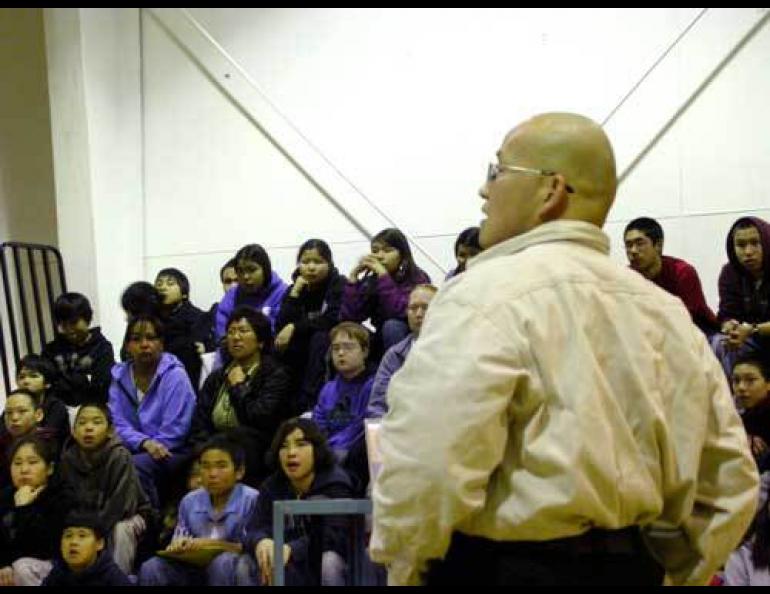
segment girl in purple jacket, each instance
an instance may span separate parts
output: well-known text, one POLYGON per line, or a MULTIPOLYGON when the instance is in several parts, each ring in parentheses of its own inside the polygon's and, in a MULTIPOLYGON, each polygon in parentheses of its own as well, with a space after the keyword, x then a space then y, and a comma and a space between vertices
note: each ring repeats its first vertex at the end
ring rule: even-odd
POLYGON ((382 231, 373 238, 371 244, 371 253, 362 257, 350 273, 343 294, 340 320, 361 322, 369 318, 376 331, 372 344, 372 359, 378 361, 387 349, 409 335, 409 330, 406 320, 406 308, 411 290, 418 284, 430 283, 430 277, 415 264, 407 239, 399 229, 390 228, 382 231))
POLYGON ((288 286, 272 269, 268 254, 260 244, 250 244, 241 248, 235 256, 238 284, 229 290, 225 294, 218 307, 216 315, 216 337, 219 342, 225 335, 228 318, 237 306, 244 305, 250 306, 264 314, 271 321, 271 327, 274 331, 281 303, 288 286))

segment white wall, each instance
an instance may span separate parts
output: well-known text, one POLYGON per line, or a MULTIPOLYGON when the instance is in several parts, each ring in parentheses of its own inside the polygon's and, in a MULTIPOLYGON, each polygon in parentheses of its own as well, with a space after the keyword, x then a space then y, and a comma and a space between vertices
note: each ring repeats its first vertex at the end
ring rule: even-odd
POLYGON ((88 295, 95 310, 95 320, 114 343, 123 339, 124 316, 119 306, 119 297, 126 284, 142 276, 144 231, 142 176, 142 139, 140 68, 140 25, 138 9, 93 9, 58 8, 45 10, 46 40, 49 65, 49 76, 60 246, 67 268, 69 289, 88 295))
MULTIPOLYGON (((0 242, 11 241, 57 245, 56 217, 46 70, 45 44, 41 9, 4 8, 0 12, 0 118, 0 242)), ((5 313, 5 294, 0 286, 0 315, 6 333, 9 328, 5 313)), ((0 380, 0 409, 4 404, 3 383, 0 380)), ((6 334, 6 349, 11 352, 10 337, 6 334)))
MULTIPOLYGON (((478 188, 506 130, 533 113, 549 110, 577 111, 602 121, 702 9, 193 9, 190 13, 244 70, 229 77, 249 77, 280 112, 344 177, 418 239, 446 269, 452 264, 452 244, 457 231, 480 220, 478 188)), ((150 10, 141 10, 141 47, 144 179, 143 268, 148 280, 163 266, 176 265, 190 274, 193 301, 205 307, 218 297, 217 269, 243 243, 257 241, 267 246, 281 275, 290 274, 297 245, 311 235, 329 239, 343 271, 366 249, 366 239, 309 184, 221 90, 223 73, 206 72, 165 30, 150 10)), ((716 278, 724 257, 724 237, 731 222, 744 212, 770 216, 767 192, 759 184, 770 163, 766 98, 770 92, 770 32, 766 26, 743 48, 653 148, 622 186, 607 229, 616 247, 614 257, 624 262, 619 236, 627 220, 644 214, 659 217, 667 233, 667 252, 690 260, 699 268, 709 303, 717 305, 716 278)), ((710 9, 607 124, 622 170, 630 163, 766 9, 710 9)), ((104 214, 104 220, 121 220, 128 206, 104 214)), ((436 278, 442 272, 418 258, 436 278)), ((114 144, 121 139, 113 132, 104 136, 114 144)), ((110 249, 106 241, 97 240, 98 249, 110 249)), ((124 107, 113 103, 115 118, 124 107)), ((135 278, 124 271, 124 285, 135 278)))

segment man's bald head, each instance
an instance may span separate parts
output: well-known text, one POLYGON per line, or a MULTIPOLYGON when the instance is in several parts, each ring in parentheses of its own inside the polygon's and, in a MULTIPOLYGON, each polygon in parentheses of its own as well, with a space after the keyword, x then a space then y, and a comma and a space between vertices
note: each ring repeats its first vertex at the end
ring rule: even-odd
POLYGON ((507 135, 500 152, 501 162, 513 163, 517 165, 553 171, 563 175, 567 184, 575 190, 570 196, 567 206, 560 218, 583 220, 602 225, 614 199, 617 181, 613 151, 608 138, 600 126, 588 118, 576 114, 562 113, 546 113, 534 117, 518 126, 507 135))

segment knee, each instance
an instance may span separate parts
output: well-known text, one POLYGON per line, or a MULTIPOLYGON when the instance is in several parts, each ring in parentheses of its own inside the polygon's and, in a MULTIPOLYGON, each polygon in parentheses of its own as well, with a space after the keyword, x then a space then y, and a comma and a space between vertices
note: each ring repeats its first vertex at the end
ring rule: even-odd
POLYGON ((211 561, 207 566, 208 584, 211 586, 232 586, 236 585, 236 573, 239 559, 239 555, 234 553, 226 552, 220 554, 211 561))
POLYGON ((139 583, 141 586, 150 585, 163 585, 164 583, 163 577, 165 565, 164 561, 157 557, 153 557, 141 565, 139 572, 139 583))
POLYGON ((334 551, 327 551, 322 554, 321 569, 321 586, 344 586, 347 567, 347 564, 341 555, 334 551))
POLYGON ((259 585, 258 568, 256 561, 251 555, 241 554, 238 558, 235 572, 236 586, 255 586, 259 585))

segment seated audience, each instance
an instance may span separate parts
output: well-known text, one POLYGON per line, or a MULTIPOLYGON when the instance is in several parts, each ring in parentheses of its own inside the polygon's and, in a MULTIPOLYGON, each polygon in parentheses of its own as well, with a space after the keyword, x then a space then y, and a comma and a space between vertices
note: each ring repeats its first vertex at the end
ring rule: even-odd
MULTIPOLYGON (((300 499, 349 498, 353 495, 350 480, 344 471, 335 464, 335 460, 323 436, 314 423, 308 419, 296 418, 284 422, 277 431, 271 449, 271 460, 277 469, 262 485, 255 512, 247 528, 246 549, 256 557, 259 575, 253 575, 251 581, 263 585, 272 585, 274 561, 273 508, 274 501, 300 499)), ((348 546, 348 519, 344 516, 324 516, 323 522, 308 516, 293 516, 287 524, 284 536, 283 558, 285 566, 285 584, 291 586, 344 585, 346 566, 345 559, 348 546)))
POLYGON ((250 555, 244 551, 245 529, 254 512, 258 497, 257 491, 241 483, 245 470, 245 455, 242 447, 223 436, 215 436, 201 448, 199 459, 201 472, 202 487, 186 494, 179 507, 178 522, 174 538, 166 550, 171 553, 192 552, 213 546, 223 550, 204 569, 181 560, 154 557, 143 564, 139 576, 140 585, 156 586, 205 584, 211 586, 254 585, 249 581, 255 570, 250 555))
POLYGON ((699 277, 693 266, 683 260, 662 254, 664 239, 663 229, 656 220, 642 216, 630 222, 626 227, 624 233, 624 241, 627 257, 632 268, 668 292, 680 298, 688 310, 693 321, 706 335, 711 335, 718 330, 719 326, 715 315, 706 303, 699 277))
MULTIPOLYGON (((127 322, 131 319, 140 315, 148 315, 160 318, 161 303, 162 299, 157 290, 153 285, 145 281, 136 281, 128 286, 121 295, 121 306, 125 313, 127 322)), ((129 328, 127 325, 120 353, 120 361, 127 361, 130 357, 126 347, 129 328)))
POLYGON ((267 317, 249 306, 240 306, 231 313, 227 324, 226 347, 232 360, 229 364, 211 373, 204 384, 195 409, 189 441, 193 447, 202 445, 216 432, 226 432, 232 439, 240 441, 248 453, 246 463, 246 483, 256 486, 267 474, 263 458, 269 448, 275 430, 281 421, 289 417, 292 382, 287 368, 270 354, 271 330, 267 317))
POLYGON ((154 316, 140 315, 129 321, 126 347, 131 360, 115 366, 112 372, 113 380, 110 388, 109 405, 117 434, 125 447, 131 452, 143 488, 155 510, 161 509, 158 486, 163 487, 168 476, 174 473, 186 459, 185 446, 195 405, 195 395, 187 373, 177 358, 163 350, 163 326, 154 316))
POLYGON ((84 295, 77 293, 66 293, 57 298, 53 310, 53 316, 57 331, 56 338, 43 348, 42 356, 53 363, 59 373, 55 387, 55 395, 69 406, 77 406, 84 401, 100 400, 106 403, 110 380, 110 372, 114 362, 114 352, 111 343, 103 336, 99 327, 90 328, 93 312, 89 301, 84 295))
POLYGON ((767 447, 770 442, 770 379, 767 362, 754 355, 746 355, 737 359, 732 371, 732 381, 733 393, 749 438, 752 452, 757 462, 760 472, 770 469, 770 452, 767 447))
POLYGON ((36 436, 50 443, 53 450, 54 460, 58 461, 59 451, 59 442, 56 430, 49 427, 40 426, 44 417, 44 413, 37 398, 30 391, 23 389, 18 389, 7 395, 3 417, 3 425, 0 431, 0 488, 10 484, 9 458, 8 453, 12 448, 14 441, 26 436, 36 436))
POLYGON ((201 362, 198 344, 202 344, 207 339, 207 335, 201 325, 201 321, 206 314, 190 302, 189 297, 190 286, 187 276, 177 268, 166 268, 159 271, 155 280, 155 287, 161 299, 160 318, 164 325, 165 332, 164 339, 165 351, 176 356, 184 366, 192 384, 197 391, 201 370, 201 362))
POLYGON ((371 253, 363 257, 350 273, 344 290, 340 316, 340 320, 360 322, 370 319, 376 331, 372 344, 373 360, 378 361, 386 350, 404 338, 409 332, 406 320, 406 309, 409 293, 417 285, 431 282, 429 276, 415 265, 408 242, 402 232, 397 229, 384 229, 371 240, 371 253))
POLYGON ((38 401, 43 412, 43 416, 40 426, 49 428, 56 432, 55 436, 60 450, 70 435, 70 422, 68 408, 59 398, 54 395, 54 387, 57 375, 55 368, 49 360, 37 355, 26 355, 17 366, 17 374, 16 379, 18 387, 31 393, 38 401))
POLYGON ((272 268, 269 256, 262 246, 255 244, 250 244, 241 248, 236 254, 236 270, 238 277, 238 283, 225 294, 221 301, 217 310, 216 325, 217 340, 222 340, 226 332, 226 324, 233 310, 240 305, 249 305, 262 313, 271 321, 271 331, 274 330, 282 299, 288 287, 285 283, 272 268))
POLYGON ((114 562, 110 553, 106 546, 106 531, 100 521, 99 514, 76 510, 68 514, 64 522, 64 527, 61 537, 60 551, 61 557, 55 559, 52 570, 43 581, 42 586, 64 587, 117 586, 134 586, 123 570, 114 562))
POLYGON ((58 549, 64 518, 74 503, 73 495, 55 473, 55 450, 51 442, 35 436, 25 436, 13 443, 10 453, 12 484, 0 491, 0 586, 39 586, 50 571, 58 549))
POLYGON ((479 243, 479 227, 469 227, 462 231, 455 241, 454 252, 457 264, 456 268, 449 272, 446 277, 447 280, 464 272, 468 260, 483 251, 479 243))
POLYGON ((130 453, 114 434, 111 414, 105 403, 83 403, 76 416, 73 431, 73 439, 61 456, 61 475, 75 494, 79 504, 94 510, 108 539, 108 546, 111 556, 123 572, 131 575, 139 541, 153 520, 153 511, 147 495, 143 491, 130 453))
POLYGON ((298 396, 294 412, 298 414, 311 409, 315 405, 319 391, 324 382, 326 357, 329 346, 328 332, 338 321, 345 279, 338 272, 334 265, 330 248, 323 240, 312 239, 305 242, 299 249, 296 269, 293 275, 293 283, 284 295, 276 325, 278 331, 275 341, 275 349, 289 365, 298 383, 298 396))
POLYGON ((414 342, 418 339, 421 328, 430 303, 438 289, 431 285, 417 285, 410 294, 407 310, 408 323, 411 333, 403 340, 390 348, 385 354, 379 366, 373 383, 366 416, 370 418, 378 418, 384 416, 388 409, 387 400, 387 391, 391 378, 403 365, 414 342))
POLYGON ((718 317, 721 324, 721 334, 716 334, 712 340, 712 346, 728 377, 736 358, 741 355, 759 351, 763 356, 767 356, 770 337, 770 278, 765 278, 765 271, 770 263, 770 258, 764 258, 765 253, 770 254, 770 225, 758 217, 742 217, 733 224, 727 238, 728 263, 723 266, 719 279, 719 295, 720 299, 718 317))

